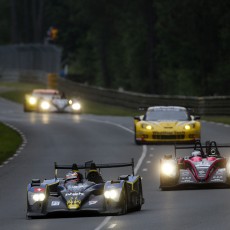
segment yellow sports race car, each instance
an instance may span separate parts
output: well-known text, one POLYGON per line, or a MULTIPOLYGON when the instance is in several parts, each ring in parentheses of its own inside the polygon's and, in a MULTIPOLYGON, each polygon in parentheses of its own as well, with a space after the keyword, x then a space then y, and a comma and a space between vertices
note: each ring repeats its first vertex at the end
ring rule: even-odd
POLYGON ((193 143, 195 141, 200 139, 200 133, 201 125, 199 121, 200 117, 198 116, 191 115, 189 110, 184 107, 174 106, 155 106, 151 107, 148 107, 145 115, 137 116, 134 117, 135 139, 135 144, 156 143, 171 142, 175 143, 176 142, 189 142, 193 143))
POLYGON ((31 94, 29 94, 25 95, 24 102, 24 112, 29 112, 33 111, 38 112, 64 112, 81 113, 81 106, 80 102, 76 99, 67 99, 64 95, 64 93, 61 94, 58 90, 52 89, 34 89, 31 94))

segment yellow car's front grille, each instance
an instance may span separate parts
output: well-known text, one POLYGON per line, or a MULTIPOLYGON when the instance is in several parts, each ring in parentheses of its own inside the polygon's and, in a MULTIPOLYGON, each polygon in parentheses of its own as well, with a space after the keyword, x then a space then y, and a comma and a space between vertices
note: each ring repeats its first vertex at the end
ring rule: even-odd
POLYGON ((185 133, 183 132, 154 132, 152 137, 154 138, 152 139, 170 139, 168 140, 173 139, 184 139, 185 137, 185 133))

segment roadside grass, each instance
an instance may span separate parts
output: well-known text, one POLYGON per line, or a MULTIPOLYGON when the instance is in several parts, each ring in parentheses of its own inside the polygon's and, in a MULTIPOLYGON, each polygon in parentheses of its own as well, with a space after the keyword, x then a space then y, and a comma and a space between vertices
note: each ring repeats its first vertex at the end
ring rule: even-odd
POLYGON ((13 129, 10 128, 6 125, 2 123, 0 123, 0 165, 16 152, 17 148, 18 149, 22 142, 22 139, 19 133, 13 129))
POLYGON ((46 87, 42 84, 37 84, 23 83, 5 82, 1 82, 0 85, 0 97, 11 100, 18 103, 23 104, 24 96, 26 93, 30 93, 34 88, 42 88, 46 87))
POLYGON ((229 124, 230 126, 230 116, 203 116, 205 117, 200 117, 204 120, 218 123, 229 124))

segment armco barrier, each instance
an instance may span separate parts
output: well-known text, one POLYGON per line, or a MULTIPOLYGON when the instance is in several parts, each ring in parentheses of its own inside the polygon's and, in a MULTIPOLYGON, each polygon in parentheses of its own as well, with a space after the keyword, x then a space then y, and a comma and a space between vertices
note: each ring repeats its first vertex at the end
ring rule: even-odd
POLYGON ((153 95, 122 91, 101 88, 99 87, 89 86, 60 78, 58 80, 58 88, 63 91, 64 91, 69 95, 85 98, 91 100, 109 104, 113 105, 117 105, 129 108, 136 109, 140 106, 159 105, 166 105, 183 106, 193 108, 195 112, 200 115, 230 115, 230 96, 197 97, 176 96, 160 95, 153 95))
MULTIPOLYGON (((60 90, 65 92, 69 96, 85 98, 93 101, 135 109, 141 106, 162 105, 184 106, 186 107, 193 108, 195 113, 201 115, 216 115, 220 116, 224 115, 226 116, 230 115, 230 96, 195 97, 178 96, 160 95, 153 95, 131 92, 115 90, 92 86, 85 85, 61 78, 56 75, 52 73, 48 73, 36 71, 26 71, 13 75, 8 75, 8 80, 11 81, 35 82, 39 82, 44 83, 49 87, 49 79, 52 74, 52 79, 55 78, 55 82, 54 88, 58 88, 60 90), (57 83, 56 81, 57 76, 57 83)), ((2 79, 0 76, 0 81, 6 81, 7 77, 2 79)))

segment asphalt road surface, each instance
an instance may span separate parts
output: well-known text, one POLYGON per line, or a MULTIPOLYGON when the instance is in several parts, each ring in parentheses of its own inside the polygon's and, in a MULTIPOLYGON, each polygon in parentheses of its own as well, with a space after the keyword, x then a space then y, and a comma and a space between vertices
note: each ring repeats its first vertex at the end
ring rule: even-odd
MULTIPOLYGON (((5 100, 0 98, 0 121, 11 125, 21 132, 24 140, 23 144, 13 157, 0 166, 0 230, 24 230, 69 229, 94 230, 117 229, 148 230, 152 229, 161 230, 178 230, 182 229, 195 230, 221 230, 230 229, 230 189, 214 189, 167 191, 160 191, 159 186, 159 159, 165 154, 174 152, 173 145, 161 145, 135 146, 133 139, 133 122, 131 117, 114 117, 86 115, 24 113, 21 105, 5 100), (97 163, 110 163, 129 162, 132 157, 135 161, 135 172, 143 177, 143 189, 145 202, 140 212, 132 212, 122 216, 90 216, 82 215, 78 217, 56 217, 26 220, 26 187, 33 177, 42 179, 54 177, 54 162, 61 164, 70 164, 74 162, 83 162, 93 160, 97 163)), ((202 122, 202 141, 209 140, 215 140, 219 143, 230 143, 230 127, 220 124, 202 122)), ((131 173, 130 169, 102 169, 104 179, 114 179, 125 173, 131 173)))

